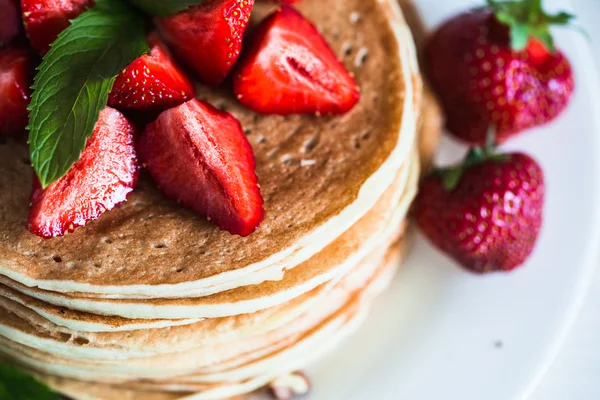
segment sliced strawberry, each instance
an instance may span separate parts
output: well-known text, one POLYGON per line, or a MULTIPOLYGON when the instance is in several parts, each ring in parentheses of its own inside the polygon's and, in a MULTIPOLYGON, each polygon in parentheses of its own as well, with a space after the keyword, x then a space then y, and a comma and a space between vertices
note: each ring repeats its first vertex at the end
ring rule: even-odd
POLYGON ((234 91, 240 102, 249 108, 258 112, 285 115, 296 113, 342 114, 350 110, 358 101, 360 97, 356 83, 314 26, 298 12, 288 6, 282 6, 263 22, 255 32, 250 46, 240 62, 233 76, 234 91))
POLYGON ((139 148, 140 156, 158 185, 167 196, 180 202, 185 206, 206 217, 222 229, 245 237, 255 230, 264 217, 263 203, 258 184, 253 153, 240 124, 232 115, 219 110, 207 103, 195 99, 163 112, 156 121, 148 126, 140 139, 139 148))
POLYGON ((28 50, 18 47, 12 47, 0 51, 0 136, 25 132, 24 131, 28 121, 28 113, 27 109, 30 99, 30 90, 32 74, 32 68, 31 55, 28 50))
POLYGON ((147 54, 140 57, 131 64, 117 77, 110 95, 108 104, 113 107, 128 110, 162 110, 176 106, 194 97, 196 93, 191 82, 174 63, 166 47, 162 42, 157 34, 152 34, 148 40, 152 50, 147 54))
POLYGON ((0 0, 0 9, 1 13, 0 18, 0 48, 9 44, 21 33, 22 25, 20 17, 20 9, 18 0, 0 0))
POLYGON ((169 43, 175 54, 187 63, 199 76, 206 83, 210 85, 219 85, 229 73, 238 59, 242 46, 242 39, 249 22, 249 18, 254 4, 254 0, 208 0, 176 15, 164 18, 157 18, 156 23, 163 35, 169 43))
POLYGON ((23 16, 23 21, 25 25, 25 29, 33 48, 39 53, 43 55, 49 50, 51 44, 58 36, 62 30, 69 26, 70 20, 75 18, 81 14, 87 8, 93 6, 95 0, 21 0, 23 16))
POLYGON ((125 201, 129 193, 133 190, 139 171, 139 165, 134 146, 134 137, 135 131, 133 125, 117 110, 107 107, 101 113, 93 133, 79 160, 66 175, 43 190, 36 178, 31 199, 32 203, 27 225, 29 231, 44 238, 50 238, 64 235, 67 231, 71 232, 76 228, 84 225, 89 221, 97 219, 106 211, 125 201))

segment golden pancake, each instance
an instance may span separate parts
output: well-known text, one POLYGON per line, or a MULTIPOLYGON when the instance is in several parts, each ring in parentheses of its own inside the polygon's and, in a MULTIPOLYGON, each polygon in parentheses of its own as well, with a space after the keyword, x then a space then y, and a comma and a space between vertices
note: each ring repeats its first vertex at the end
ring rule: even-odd
MULTIPOLYGON (((323 0, 306 0, 298 4, 299 9, 320 28, 332 47, 342 54, 345 43, 351 43, 355 50, 342 60, 354 74, 361 89, 361 101, 350 113, 339 117, 261 116, 240 106, 228 93, 204 92, 199 95, 227 109, 239 119, 247 131, 256 156, 258 173, 267 216, 257 232, 245 238, 230 235, 165 198, 147 177, 143 176, 129 200, 97 221, 62 238, 43 240, 27 232, 23 226, 27 213, 32 173, 22 161, 28 157, 26 147, 10 141, 0 147, 0 205, 0 232, 4 238, 0 245, 0 273, 26 285, 61 292, 73 291, 152 297, 164 297, 182 292, 195 297, 203 288, 222 282, 240 282, 234 286, 244 286, 251 273, 278 263, 291 267, 314 255, 348 229, 370 209, 393 181, 395 172, 407 159, 414 139, 420 84, 410 32, 392 3, 369 0, 327 1, 328 13, 322 13, 323 0), (368 50, 369 56, 360 65, 354 62, 356 53, 362 48, 368 50), (350 14, 360 13, 363 22, 358 27, 350 22, 350 14)), ((256 15, 261 14, 262 5, 256 5, 256 15)))
MULTIPOLYGON (((49 376, 39 376, 52 387, 78 400, 119 400, 123 399, 140 400, 152 399, 159 400, 190 400, 223 399, 233 396, 250 392, 265 385, 278 376, 284 375, 288 371, 294 371, 310 362, 307 358, 319 356, 322 351, 327 351, 336 346, 340 340, 352 333, 358 326, 365 314, 363 305, 363 311, 353 322, 351 316, 345 315, 352 323, 346 325, 330 343, 316 342, 316 348, 307 351, 301 347, 300 355, 292 353, 290 357, 281 356, 281 352, 265 358, 275 360, 277 370, 274 374, 255 377, 251 379, 238 382, 228 382, 204 383, 194 382, 194 377, 190 377, 179 379, 180 382, 158 383, 141 383, 128 386, 115 386, 96 384, 49 376), (199 393, 193 394, 194 390, 199 393)), ((371 298, 376 295, 387 286, 395 270, 400 263, 400 254, 397 250, 390 252, 386 258, 386 265, 382 270, 377 280, 372 283, 371 292, 366 292, 371 298)), ((349 310, 356 311, 356 309, 346 309, 346 314, 349 310)), ((290 355, 289 351, 286 355, 290 355)))
MULTIPOLYGON (((60 356, 50 353, 66 345, 62 343, 51 344, 49 339, 44 341, 44 347, 28 342, 39 349, 16 343, 3 337, 0 338, 2 345, 1 352, 26 365, 33 366, 43 371, 74 378, 108 382, 113 382, 142 379, 167 379, 203 371, 220 370, 234 368, 248 363, 290 346, 316 327, 333 318, 348 300, 348 296, 352 298, 369 292, 369 285, 361 289, 359 284, 373 280, 368 277, 372 272, 350 285, 344 285, 340 288, 329 293, 318 307, 313 307, 291 322, 273 331, 232 342, 195 348, 179 353, 173 353, 142 358, 132 355, 126 360, 113 358, 97 359, 79 358, 81 349, 85 346, 69 346, 71 350, 60 356)), ((367 270, 377 270, 379 265, 384 264, 389 245, 385 245, 377 254, 365 261, 367 270)), ((6 315, 2 315, 2 320, 20 330, 27 331, 27 322, 16 317, 9 319, 6 315)), ((330 336, 330 330, 335 330, 338 323, 327 323, 329 330, 319 329, 324 338, 330 336)), ((36 340, 35 336, 27 340, 36 340)))
MULTIPOLYGON (((199 96, 232 113, 241 120, 255 152, 267 216, 259 231, 247 238, 229 236, 164 198, 145 175, 129 202, 65 238, 43 241, 24 231, 25 197, 31 183, 22 177, 26 166, 17 163, 27 154, 22 143, 0 144, 0 168, 8 171, 0 180, 0 231, 6 240, 0 243, 0 359, 19 365, 74 399, 101 400, 209 400, 244 395, 289 372, 300 369, 330 351, 362 324, 374 297, 388 285, 399 263, 399 246, 392 243, 404 232, 409 206, 416 193, 421 162, 428 166, 439 136, 441 114, 434 95, 421 87, 413 41, 394 0, 304 0, 298 6, 319 28, 358 80, 363 98, 355 110, 341 117, 258 116, 237 104, 228 92, 199 87, 199 96)), ((252 18, 259 20, 275 6, 258 4, 252 18)))
POLYGON ((243 342, 247 337, 265 334, 291 322, 302 314, 319 304, 328 304, 329 307, 344 301, 353 292, 361 288, 370 278, 378 264, 377 255, 368 255, 372 262, 362 261, 357 268, 342 276, 337 277, 295 300, 260 312, 238 316, 207 320, 189 325, 170 328, 137 330, 124 333, 102 333, 84 334, 80 332, 64 330, 39 317, 25 307, 0 301, 0 335, 14 341, 58 356, 115 359, 152 356, 157 354, 179 352, 202 346, 215 346, 222 343, 243 342))
POLYGON ((401 222, 405 217, 416 191, 418 172, 418 162, 414 153, 410 165, 403 178, 399 183, 401 188, 406 185, 405 194, 394 185, 386 192, 377 207, 369 212, 353 227, 320 253, 293 269, 286 272, 281 280, 264 282, 258 285, 252 285, 200 298, 120 300, 75 297, 28 287, 0 276, 0 282, 30 296, 58 306, 94 314, 107 315, 116 315, 127 318, 157 319, 170 318, 213 318, 254 312, 283 303, 301 295, 332 278, 338 268, 351 267, 357 263, 376 246, 382 235, 391 235, 387 231, 400 229, 401 222), (402 199, 398 210, 394 209, 399 197, 402 199))

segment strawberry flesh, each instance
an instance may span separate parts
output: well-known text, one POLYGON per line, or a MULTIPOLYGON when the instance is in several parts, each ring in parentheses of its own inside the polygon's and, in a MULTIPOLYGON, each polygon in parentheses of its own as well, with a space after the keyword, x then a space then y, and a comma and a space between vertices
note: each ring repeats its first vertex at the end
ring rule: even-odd
POLYGON ((20 8, 18 0, 0 0, 0 10, 2 13, 0 16, 0 48, 10 44, 21 32, 22 28, 22 25, 20 17, 20 8))
POLYGON ((69 26, 70 20, 76 18, 89 7, 94 6, 94 0, 21 0, 24 26, 32 47, 40 54, 45 54, 49 49, 51 44, 65 28, 69 26))
POLYGON ((165 195, 177 201, 201 215, 206 217, 220 228, 234 234, 246 236, 255 231, 264 217, 263 202, 258 185, 253 152, 243 132, 241 125, 232 115, 219 110, 207 103, 195 99, 163 112, 158 119, 147 127, 139 143, 140 156, 152 176, 165 195))
POLYGON ((573 70, 567 58, 559 51, 552 53, 540 42, 532 37, 524 50, 512 50, 509 27, 499 22, 489 9, 481 9, 460 15, 446 22, 433 36, 426 49, 426 69, 447 113, 447 126, 451 133, 470 143, 483 144, 490 126, 496 126, 498 142, 502 142, 522 131, 552 121, 566 108, 574 89, 573 70))
POLYGON ((423 231, 433 244, 471 271, 481 273, 496 271, 510 271, 522 264, 530 255, 534 248, 542 223, 544 195, 544 178, 542 170, 535 160, 522 153, 509 154, 506 161, 489 161, 467 168, 454 190, 445 189, 441 176, 434 173, 424 180, 416 202, 415 213, 417 221, 423 231))
POLYGON ((248 26, 251 12, 254 4, 254 0, 208 0, 198 5, 172 16, 155 19, 156 24, 176 55, 188 64, 207 85, 219 85, 229 73, 235 64, 241 52, 244 33, 248 26))
POLYGON ((125 110, 154 111, 162 110, 176 106, 194 97, 195 93, 193 85, 173 61, 167 49, 160 39, 157 34, 152 34, 149 39, 151 51, 137 59, 131 64, 117 77, 110 94, 108 104, 113 107, 125 110))
POLYGON ((43 190, 36 178, 31 199, 32 203, 27 225, 30 232, 45 238, 61 236, 98 218, 105 212, 124 202, 133 189, 140 169, 134 145, 134 137, 135 131, 133 125, 117 110, 107 107, 101 113, 95 128, 78 162, 74 164, 66 175, 43 190))
POLYGON ((32 67, 31 55, 27 49, 18 47, 12 47, 0 51, 0 136, 23 133, 28 122, 28 112, 27 107, 30 100, 30 88, 32 81, 32 67))
POLYGON ((250 46, 240 62, 233 76, 234 91, 239 101, 247 107, 260 113, 285 115, 296 113, 342 114, 351 110, 360 98, 355 81, 314 26, 298 12, 292 8, 284 5, 263 21, 254 33, 250 46))

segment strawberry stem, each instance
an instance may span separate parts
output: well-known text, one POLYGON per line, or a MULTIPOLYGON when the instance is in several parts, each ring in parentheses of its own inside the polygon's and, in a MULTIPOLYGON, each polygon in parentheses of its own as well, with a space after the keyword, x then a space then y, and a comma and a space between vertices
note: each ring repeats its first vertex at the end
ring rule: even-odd
POLYGON ((497 145, 496 137, 497 129, 495 125, 490 125, 487 132, 486 136, 486 140, 485 147, 488 152, 491 153, 494 151, 497 145))
POLYGON ((452 191, 458 184, 464 172, 464 165, 460 165, 451 168, 440 170, 438 172, 442 179, 444 188, 448 191, 452 191))
POLYGON ((550 26, 569 26, 575 17, 574 15, 563 11, 553 14, 548 13, 543 9, 542 0, 487 0, 487 3, 499 21, 504 24, 509 26, 511 38, 511 45, 514 50, 524 50, 532 39, 536 39, 545 45, 548 51, 555 53, 554 41, 550 31, 550 26))
POLYGON ((440 169, 436 169, 435 172, 442 180, 444 188, 448 191, 451 191, 455 189, 459 183, 462 176, 466 170, 474 166, 482 164, 486 162, 503 162, 508 161, 509 157, 508 155, 496 153, 496 128, 492 125, 488 131, 487 138, 485 146, 476 146, 470 148, 462 163, 451 167, 440 169))
POLYGON ((487 149, 483 147, 471 147, 464 160, 463 165, 467 167, 475 165, 480 164, 486 160, 489 156, 487 149))

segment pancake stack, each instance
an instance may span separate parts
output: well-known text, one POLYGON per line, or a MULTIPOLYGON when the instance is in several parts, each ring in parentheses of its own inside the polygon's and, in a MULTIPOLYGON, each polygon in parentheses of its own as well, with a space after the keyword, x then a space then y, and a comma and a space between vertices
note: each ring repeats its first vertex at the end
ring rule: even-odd
MULTIPOLYGON (((361 102, 349 113, 340 117, 260 116, 240 106, 228 93, 199 87, 199 96, 238 117, 255 151, 258 174, 265 203, 266 219, 255 233, 245 238, 230 235, 164 197, 144 175, 127 203, 66 237, 46 241, 28 233, 23 226, 28 210, 28 196, 32 183, 25 142, 9 141, 0 146, 0 358, 38 376, 58 390, 75 399, 222 399, 251 392, 287 373, 300 369, 334 348, 361 324, 375 296, 387 286, 400 262, 407 212, 417 189, 420 168, 417 127, 424 129, 423 150, 437 134, 437 123, 422 119, 423 92, 411 34, 396 2, 389 0, 305 0, 298 5, 301 12, 315 23, 355 77, 361 89, 361 102)), ((273 8, 264 4, 255 6, 255 18, 260 19, 273 8)))

